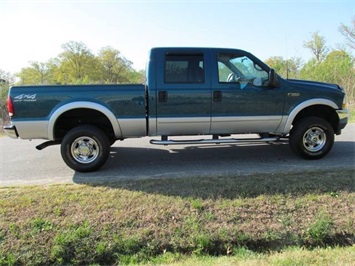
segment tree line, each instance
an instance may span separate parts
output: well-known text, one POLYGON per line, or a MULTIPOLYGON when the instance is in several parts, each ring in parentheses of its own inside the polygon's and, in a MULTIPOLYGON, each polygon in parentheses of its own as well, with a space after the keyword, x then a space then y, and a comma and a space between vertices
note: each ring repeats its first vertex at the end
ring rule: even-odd
POLYGON ((111 47, 104 47, 100 49, 97 55, 93 54, 87 46, 81 42, 71 41, 62 45, 63 52, 56 57, 44 62, 33 61, 29 63, 29 66, 22 68, 19 72, 14 75, 0 69, 0 88, 1 92, 0 99, 0 126, 3 120, 7 120, 6 101, 9 87, 12 85, 46 85, 55 84, 59 85, 72 84, 111 84, 134 83, 143 83, 145 78, 145 74, 144 70, 138 71, 132 67, 132 62, 125 58, 118 50, 111 47))
POLYGON ((58 84, 62 85, 69 84, 93 84, 97 83, 106 84, 135 83, 140 83, 144 80, 144 75, 143 71, 138 72, 132 68, 132 63, 128 60, 117 50, 111 47, 105 47, 99 50, 98 54, 94 55, 84 43, 71 41, 62 45, 63 52, 57 57, 46 62, 31 62, 29 67, 22 68, 20 72, 15 75, 18 79, 17 84, 21 85, 42 84, 58 84))
POLYGON ((342 24, 339 29, 346 40, 345 44, 337 45, 340 47, 331 49, 331 48, 327 46, 325 37, 318 32, 314 32, 311 36, 310 39, 304 42, 304 48, 309 49, 313 56, 308 62, 303 63, 302 58, 296 57, 286 59, 278 56, 269 58, 264 62, 274 69, 277 73, 285 78, 301 79, 318 81, 337 84, 343 87, 347 95, 347 104, 350 109, 355 109, 355 59, 354 55, 355 49, 355 16, 352 21, 352 28, 342 24))
MULTIPOLYGON (((14 75, 0 69, 0 126, 2 121, 7 119, 6 102, 8 90, 10 85, 57 84, 63 85, 68 84, 111 84, 134 83, 143 83, 145 79, 145 74, 143 70, 137 72, 132 66, 132 62, 125 58, 118 50, 111 47, 105 47, 99 50, 98 54, 93 54, 87 46, 81 42, 71 41, 62 45, 63 52, 56 57, 45 62, 30 62, 29 66, 22 68, 19 72, 14 75)), ((303 62, 302 58, 296 57, 288 59, 278 56, 270 57, 265 61, 270 67, 274 68, 279 75, 285 78, 305 79, 338 84, 344 88, 347 94, 347 102, 350 109, 355 109, 355 17, 353 17, 350 25, 341 24, 339 28, 340 33, 344 36, 344 42, 336 48, 331 48, 327 46, 326 39, 318 31, 313 33, 309 39, 304 42, 304 48, 310 50, 313 56, 308 62, 303 62)))

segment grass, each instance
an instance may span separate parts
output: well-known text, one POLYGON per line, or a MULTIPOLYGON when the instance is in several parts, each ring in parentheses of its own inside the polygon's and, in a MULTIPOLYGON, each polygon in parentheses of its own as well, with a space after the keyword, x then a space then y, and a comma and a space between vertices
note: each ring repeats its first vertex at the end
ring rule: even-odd
POLYGON ((355 257, 355 246, 342 248, 339 247, 323 249, 317 248, 311 250, 295 247, 288 248, 281 252, 273 252, 266 254, 262 254, 241 248, 238 251, 236 255, 215 257, 211 256, 177 256, 173 254, 168 254, 164 255, 148 265, 155 265, 162 261, 162 265, 179 266, 188 266, 192 265, 197 266, 239 266, 237 265, 246 266, 294 266, 319 265, 354 265, 355 257))
POLYGON ((355 108, 354 108, 350 110, 350 118, 349 123, 355 123, 355 108))
MULTIPOLYGON (((217 264, 225 259, 216 256, 228 256, 227 261, 232 261, 244 254, 248 260, 257 261, 265 255, 271 263, 291 247, 298 252, 315 248, 344 247, 344 252, 350 251, 355 242, 355 215, 354 211, 355 193, 355 182, 354 169, 340 169, 332 172, 320 172, 269 174, 207 178, 150 179, 91 185, 59 185, 4 188, 0 188, 0 265, 30 265, 75 264, 95 265, 142 263, 183 263, 203 259, 217 264)), ((341 262, 346 259, 339 255, 337 259, 341 262)))

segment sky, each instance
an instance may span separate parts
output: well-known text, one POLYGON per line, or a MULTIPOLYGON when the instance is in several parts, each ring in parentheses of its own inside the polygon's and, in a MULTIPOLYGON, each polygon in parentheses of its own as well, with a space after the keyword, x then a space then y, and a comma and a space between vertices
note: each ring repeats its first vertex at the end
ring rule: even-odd
POLYGON ((342 24, 351 26, 351 20, 355 15, 355 0, 203 0, 77 0, 0 0, 0 70, 14 74, 34 61, 45 62, 63 52, 62 45, 70 41, 83 42, 96 55, 101 48, 109 46, 120 51, 122 55, 132 62, 135 69, 144 69, 150 48, 167 46, 180 47, 219 47, 245 49, 263 60, 273 56, 281 56, 285 58, 300 57, 307 61, 312 55, 304 46, 304 42, 310 40, 312 33, 316 32, 325 37, 327 46, 334 48, 346 41, 337 28, 342 24))

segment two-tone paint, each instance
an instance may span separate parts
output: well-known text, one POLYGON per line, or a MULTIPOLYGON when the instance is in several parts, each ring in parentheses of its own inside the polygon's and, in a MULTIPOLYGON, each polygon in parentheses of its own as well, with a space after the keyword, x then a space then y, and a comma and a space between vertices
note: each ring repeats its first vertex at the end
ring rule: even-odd
POLYGON ((222 83, 218 81, 217 58, 218 54, 236 54, 245 55, 267 72, 271 70, 267 65, 251 54, 242 50, 230 49, 202 48, 157 48, 151 50, 147 76, 150 99, 148 117, 150 126, 148 131, 150 135, 222 134, 245 133, 256 133, 267 132, 286 136, 290 131, 295 118, 304 110, 311 107, 317 107, 320 111, 324 108, 330 108, 336 116, 336 125, 335 129, 338 133, 346 125, 348 117, 348 111, 343 109, 345 95, 343 89, 336 85, 310 81, 285 80, 278 76, 278 86, 255 86, 249 82, 242 90, 239 83, 222 83), (163 72, 166 54, 193 54, 202 52, 204 56, 205 82, 201 84, 165 84, 163 72), (167 101, 160 102, 158 94, 163 91, 167 96, 167 101), (216 101, 213 97, 218 93, 220 100, 216 101))
POLYGON ((56 140, 54 129, 59 118, 69 112, 75 110, 90 110, 94 110, 102 114, 109 120, 114 132, 115 137, 119 139, 131 137, 143 136, 147 134, 146 125, 145 85, 68 85, 64 86, 17 86, 11 88, 10 95, 15 109, 15 113, 12 118, 12 124, 16 126, 16 130, 19 137, 23 139, 43 139, 56 140))
MULTIPOLYGON (((345 93, 339 86, 317 82, 286 80, 276 76, 278 86, 259 86, 249 83, 242 86, 237 83, 219 82, 217 55, 222 54, 238 54, 247 56, 267 73, 273 73, 270 68, 253 55, 242 50, 210 48, 154 48, 150 52, 146 75, 147 79, 146 84, 126 85, 75 85, 53 86, 20 86, 12 87, 9 94, 15 111, 12 117, 12 125, 4 128, 9 136, 25 139, 39 139, 58 140, 64 135, 57 132, 59 122, 63 117, 70 120, 72 114, 76 123, 82 123, 80 115, 86 116, 83 123, 90 121, 90 117, 99 114, 112 129, 114 139, 122 139, 132 137, 153 136, 249 133, 270 133, 287 136, 298 116, 311 108, 318 108, 317 113, 328 109, 337 133, 346 126, 349 112, 343 107, 345 93), (166 55, 179 54, 203 54, 204 78, 203 83, 167 83, 164 78, 165 61, 166 55)), ((61 131, 69 129, 62 126, 61 131)))

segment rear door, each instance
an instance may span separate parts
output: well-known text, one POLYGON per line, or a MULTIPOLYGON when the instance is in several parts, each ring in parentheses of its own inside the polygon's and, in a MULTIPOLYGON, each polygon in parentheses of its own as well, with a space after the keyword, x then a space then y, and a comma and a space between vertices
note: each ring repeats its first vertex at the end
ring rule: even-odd
POLYGON ((157 54, 157 72, 158 74, 156 91, 157 131, 157 135, 175 135, 198 134, 209 134, 210 130, 211 110, 211 88, 208 50, 201 52, 201 50, 195 49, 171 49, 157 54), (159 74, 163 72, 163 75, 159 74))

